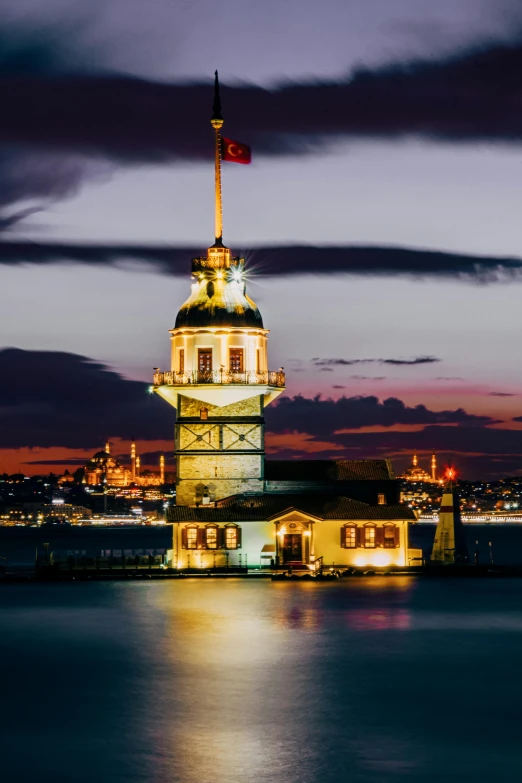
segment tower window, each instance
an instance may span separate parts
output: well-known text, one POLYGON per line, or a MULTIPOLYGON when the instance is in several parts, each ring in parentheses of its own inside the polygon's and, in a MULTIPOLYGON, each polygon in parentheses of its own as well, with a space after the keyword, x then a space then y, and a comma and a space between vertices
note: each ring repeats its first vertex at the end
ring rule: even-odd
POLYGON ((206 407, 202 407, 200 410, 200 419, 203 420, 207 420, 208 418, 208 410, 206 407))
POLYGON ((243 358, 243 349, 239 348, 231 348, 229 353, 230 367, 230 372, 235 373, 240 373, 244 371, 243 358))
POLYGON ((256 352, 256 371, 258 374, 261 373, 261 350, 259 347, 256 352))
POLYGON ((212 349, 198 349, 198 371, 201 373, 208 373, 212 371, 212 349))
POLYGON ((386 495, 383 493, 379 493, 378 496, 378 504, 381 505, 385 505, 386 503, 386 495))
POLYGON ((179 374, 184 373, 185 369, 184 356, 184 349, 180 349, 179 351, 178 364, 178 370, 179 374))

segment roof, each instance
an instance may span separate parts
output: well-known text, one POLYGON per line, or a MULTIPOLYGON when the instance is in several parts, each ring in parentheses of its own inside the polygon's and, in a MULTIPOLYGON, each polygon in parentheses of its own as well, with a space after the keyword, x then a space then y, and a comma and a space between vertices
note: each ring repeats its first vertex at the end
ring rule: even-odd
POLYGON ((390 460, 307 460, 299 461, 287 460, 283 461, 265 460, 265 481, 339 481, 382 480, 393 480, 395 477, 390 460))
POLYGON ((293 510, 321 519, 352 520, 416 520, 415 513, 406 505, 372 505, 340 495, 333 496, 325 494, 274 495, 260 494, 236 495, 217 502, 218 506, 206 507, 175 506, 167 508, 167 522, 223 522, 262 521, 278 517, 293 510))
POLYGON ((263 328, 263 323, 261 315, 255 303, 246 295, 243 283, 215 277, 212 281, 202 277, 194 286, 192 294, 182 306, 178 313, 175 324, 175 328, 188 327, 216 326, 263 328))

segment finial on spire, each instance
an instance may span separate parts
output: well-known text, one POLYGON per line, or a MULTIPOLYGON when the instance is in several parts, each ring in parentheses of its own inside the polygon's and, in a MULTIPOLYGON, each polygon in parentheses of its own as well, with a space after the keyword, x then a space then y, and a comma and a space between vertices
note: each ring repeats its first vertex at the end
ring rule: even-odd
POLYGON ((222 125, 223 119, 221 113, 221 108, 219 88, 218 72, 216 69, 215 74, 214 94, 213 109, 212 123, 214 126, 214 121, 219 121, 222 125))

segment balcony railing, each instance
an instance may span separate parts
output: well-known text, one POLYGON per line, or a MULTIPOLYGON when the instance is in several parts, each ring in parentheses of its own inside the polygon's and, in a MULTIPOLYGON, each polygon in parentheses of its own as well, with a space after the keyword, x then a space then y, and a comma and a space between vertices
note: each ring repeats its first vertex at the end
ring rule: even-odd
POLYGON ((168 385, 168 386, 210 384, 232 384, 255 385, 265 385, 279 387, 285 387, 285 371, 247 372, 233 372, 224 370, 186 372, 180 373, 172 371, 162 372, 158 371, 153 374, 153 383, 154 387, 168 385))

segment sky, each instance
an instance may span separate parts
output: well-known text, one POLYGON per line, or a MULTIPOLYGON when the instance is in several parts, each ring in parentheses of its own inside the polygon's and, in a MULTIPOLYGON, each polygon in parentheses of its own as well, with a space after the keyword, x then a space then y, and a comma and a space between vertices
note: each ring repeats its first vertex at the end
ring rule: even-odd
POLYGON ((270 330, 269 364, 287 371, 287 392, 266 411, 268 457, 281 459, 390 457, 399 473, 417 450, 425 467, 435 449, 441 466, 451 459, 463 477, 491 479, 522 473, 522 380, 520 374, 522 267, 519 208, 522 192, 522 7, 510 0, 348 0, 301 1, 201 0, 95 0, 87 5, 77 0, 25 0, 23 5, 7 0, 0 11, 0 291, 0 471, 35 473, 75 468, 110 437, 115 453, 127 456, 132 436, 139 440, 143 463, 154 468, 162 451, 171 459, 174 411, 147 391, 154 366, 168 367, 170 329, 190 287, 190 258, 213 243, 213 141, 210 121, 213 70, 221 72, 224 133, 252 146, 252 166, 223 165, 224 241, 249 264, 249 291, 270 330))

